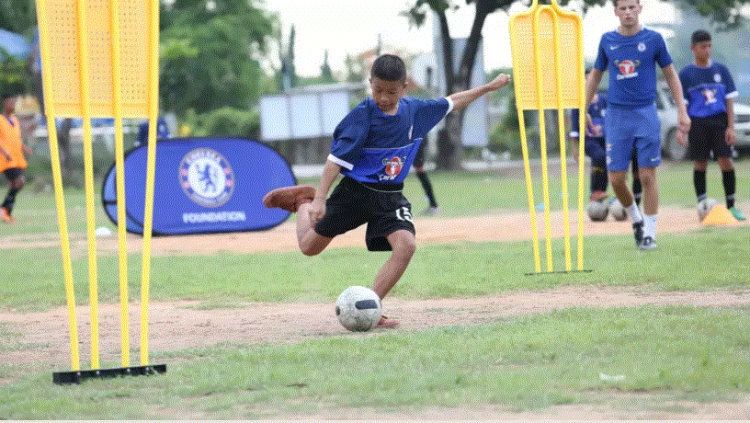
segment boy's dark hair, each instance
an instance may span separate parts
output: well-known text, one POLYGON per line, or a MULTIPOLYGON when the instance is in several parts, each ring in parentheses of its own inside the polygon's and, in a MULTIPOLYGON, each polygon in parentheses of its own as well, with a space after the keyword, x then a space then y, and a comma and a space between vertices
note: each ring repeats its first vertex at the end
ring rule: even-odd
POLYGON ((405 81, 406 77, 406 67, 404 61, 398 56, 391 54, 383 54, 376 59, 373 64, 371 70, 371 76, 386 81, 405 81))
MULTIPOLYGON (((612 2, 615 8, 617 7, 618 3, 619 0, 612 0, 612 2)), ((640 4, 640 0, 637 0, 639 4, 640 4)))
POLYGON ((700 29, 692 33, 691 40, 691 44, 694 45, 703 42, 711 41, 711 35, 708 31, 700 29))

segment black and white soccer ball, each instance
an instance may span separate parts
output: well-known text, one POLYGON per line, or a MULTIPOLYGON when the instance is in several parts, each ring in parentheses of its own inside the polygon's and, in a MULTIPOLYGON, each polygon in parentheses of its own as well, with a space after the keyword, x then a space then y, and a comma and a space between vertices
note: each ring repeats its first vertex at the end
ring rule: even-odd
POLYGON ((617 221, 623 221, 627 219, 627 213, 625 208, 617 198, 614 198, 610 203, 608 209, 611 216, 617 221))
POLYGON ((601 200, 594 200, 590 201, 586 209, 587 213, 591 220, 597 222, 606 220, 608 214, 609 208, 609 203, 606 198, 601 200))
POLYGON ((697 213, 700 221, 703 221, 713 207, 720 203, 715 199, 711 198, 707 198, 700 201, 697 206, 697 213))
POLYGON ((336 314, 341 324, 347 329, 351 331, 367 331, 376 326, 380 319, 382 310, 379 296, 372 290, 368 288, 360 286, 351 286, 344 290, 339 296, 336 302, 336 314))

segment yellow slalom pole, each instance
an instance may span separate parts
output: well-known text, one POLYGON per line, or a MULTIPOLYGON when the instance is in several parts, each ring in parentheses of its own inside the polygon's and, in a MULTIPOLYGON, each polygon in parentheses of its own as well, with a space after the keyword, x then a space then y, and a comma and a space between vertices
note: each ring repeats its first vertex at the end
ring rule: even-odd
POLYGON ((540 274, 541 270, 541 261, 538 236, 537 215, 535 209, 533 182, 531 174, 529 153, 525 123, 524 112, 521 108, 517 108, 521 141, 522 153, 524 165, 524 172, 527 190, 527 196, 532 234, 532 242, 535 272, 540 274))
POLYGON ((83 124, 84 183, 86 202, 86 218, 88 253, 89 298, 90 304, 91 339, 91 369, 100 369, 98 344, 99 338, 98 303, 97 250, 95 233, 96 225, 94 197, 93 142, 92 137, 89 80, 88 34, 86 16, 86 0, 78 0, 77 7, 78 44, 80 55, 79 61, 80 89, 83 124))
POLYGON ((555 62, 558 128, 558 135, 560 150, 561 180, 563 219, 564 243, 565 271, 569 273, 572 269, 572 264, 570 234, 570 225, 568 189, 567 158, 567 153, 565 131, 564 109, 562 99, 563 95, 562 78, 562 62, 560 56, 560 34, 559 21, 557 13, 552 13, 553 18, 555 62))
MULTIPOLYGON (((586 80, 584 76, 578 85, 580 102, 579 106, 579 122, 578 171, 578 202, 577 225, 577 270, 582 272, 584 265, 584 232, 583 228, 584 222, 584 186, 585 182, 584 173, 585 145, 585 118, 588 106, 586 103, 586 80)), ((583 51, 583 31, 581 19, 576 20, 577 30, 577 41, 579 50, 583 51)), ((585 75, 585 66, 583 61, 579 61, 579 75, 585 75)))
POLYGON ((54 189, 61 249, 66 301, 68 312, 68 316, 71 359, 71 370, 76 371, 80 370, 79 345, 76 312, 76 307, 71 254, 67 218, 61 168, 52 88, 53 84, 51 71, 49 67, 51 62, 49 53, 50 49, 48 43, 49 37, 47 24, 42 22, 42 10, 46 10, 46 0, 37 0, 37 16, 39 24, 40 38, 40 52, 42 61, 47 67, 43 68, 42 76, 43 88, 45 95, 45 108, 50 158, 54 189))
POLYGON ((550 207, 549 176, 548 171, 546 128, 543 89, 543 81, 541 65, 542 59, 538 28, 541 12, 549 8, 545 6, 541 6, 535 12, 533 22, 534 51, 535 55, 535 70, 537 93, 540 146, 541 154, 542 181, 544 208, 546 259, 546 267, 548 272, 554 271, 554 265, 552 251, 552 237, 550 207))
POLYGON ((149 362, 148 329, 148 308, 150 285, 151 251, 151 243, 153 224, 153 204, 155 177, 156 151, 156 133, 158 121, 158 86, 159 64, 159 0, 151 0, 149 30, 149 70, 150 74, 149 81, 149 121, 148 134, 146 187, 144 211, 141 286, 141 321, 140 364, 146 366, 149 362))
POLYGON ((126 204, 123 126, 121 84, 120 29, 118 1, 111 1, 110 5, 111 43, 112 77, 112 98, 115 133, 115 154, 117 213, 118 228, 118 263, 120 303, 121 363, 123 367, 128 367, 130 363, 129 350, 129 317, 128 308, 129 304, 128 283, 128 264, 126 224, 127 220, 125 204, 126 204))

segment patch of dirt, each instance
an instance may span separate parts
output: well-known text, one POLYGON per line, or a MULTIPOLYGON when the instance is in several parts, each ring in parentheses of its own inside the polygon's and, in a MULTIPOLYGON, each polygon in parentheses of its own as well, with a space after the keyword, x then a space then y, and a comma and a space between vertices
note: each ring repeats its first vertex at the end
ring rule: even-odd
MULTIPOLYGON (((150 344, 153 351, 166 352, 190 348, 208 347, 223 343, 252 344, 297 342, 301 340, 339 335, 370 336, 350 333, 340 326, 334 314, 332 303, 250 303, 240 308, 204 310, 198 301, 152 302, 149 309, 150 344)), ((630 307, 644 305, 688 305, 710 307, 732 307, 750 305, 750 292, 646 292, 633 288, 589 287, 566 287, 553 290, 469 298, 413 300, 389 299, 384 304, 386 314, 401 321, 401 330, 418 330, 433 327, 482 324, 504 318, 552 311, 573 307, 630 307)), ((3 353, 5 364, 20 365, 46 362, 65 368, 69 349, 67 309, 62 307, 50 311, 29 313, 10 311, 0 312, 0 324, 20 335, 14 339, 17 349, 3 353)), ((117 361, 119 354, 119 304, 101 304, 99 316, 102 360, 117 361)), ((88 307, 77 307, 77 315, 83 365, 88 353, 90 324, 88 307)), ((137 348, 139 340, 139 306, 130 305, 130 342, 133 349, 137 348)))
MULTIPOLYGON (((531 226, 528 212, 509 212, 477 216, 444 218, 440 217, 424 218, 417 217, 414 222, 417 230, 417 241, 419 245, 464 242, 519 241, 531 239, 531 226)), ((286 252, 298 250, 294 222, 289 221, 271 230, 258 232, 160 237, 152 238, 152 252, 154 256, 189 255, 198 254, 203 255, 221 252, 251 253, 256 252, 286 252)), ((659 233, 678 233, 702 229, 693 208, 662 207, 659 216, 659 233)), ((59 248, 59 238, 57 233, 39 234, 11 235, 0 236, 0 250, 22 248, 59 248)), ((632 235, 632 228, 628 221, 618 222, 611 220, 593 223, 585 215, 583 224, 585 236, 611 234, 632 235)), ((365 226, 334 238, 329 248, 364 247, 365 226)), ((116 254, 118 246, 116 233, 111 236, 97 239, 98 254, 116 254)), ((71 245, 74 256, 80 257, 87 253, 85 233, 70 233, 71 245)), ((551 229, 554 238, 563 237, 563 217, 561 211, 551 213, 551 229)), ((129 252, 141 252, 142 237, 129 234, 127 241, 129 252)), ((571 212, 569 216, 571 238, 574 242, 577 230, 577 215, 571 212)), ((544 239, 544 215, 538 212, 537 222, 540 241, 544 239)), ((749 221, 737 225, 746 227, 750 226, 749 221)))

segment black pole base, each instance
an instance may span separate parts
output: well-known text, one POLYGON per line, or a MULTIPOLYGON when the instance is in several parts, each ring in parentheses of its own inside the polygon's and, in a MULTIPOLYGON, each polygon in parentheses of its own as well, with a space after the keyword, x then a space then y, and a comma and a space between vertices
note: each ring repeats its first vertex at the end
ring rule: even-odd
POLYGON ((167 373, 166 364, 159 364, 155 365, 137 366, 130 367, 103 369, 60 372, 53 372, 53 383, 62 385, 67 384, 78 384, 87 379, 98 379, 111 378, 123 376, 132 376, 160 374, 167 373))

